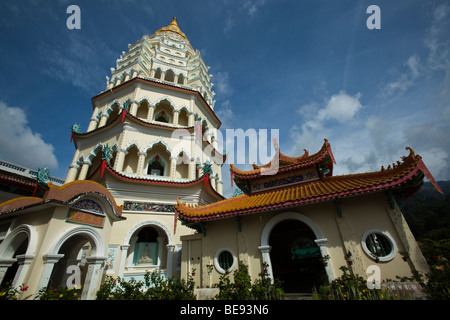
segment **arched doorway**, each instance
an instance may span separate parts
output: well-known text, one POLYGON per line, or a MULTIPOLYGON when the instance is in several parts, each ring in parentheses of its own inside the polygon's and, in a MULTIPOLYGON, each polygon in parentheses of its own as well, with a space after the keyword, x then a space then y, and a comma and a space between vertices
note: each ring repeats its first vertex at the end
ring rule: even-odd
POLYGON ((125 279, 132 277, 138 280, 139 278, 144 276, 147 271, 157 271, 164 275, 168 278, 172 277, 173 259, 174 250, 175 246, 173 242, 173 237, 167 226, 160 222, 155 220, 145 220, 140 222, 130 229, 124 240, 120 262, 119 276, 125 279))
POLYGON ((23 224, 11 231, 0 245, 0 283, 3 285, 12 281, 12 285, 16 287, 24 283, 26 279, 30 265, 34 259, 37 241, 37 232, 35 228, 29 225, 23 224))
POLYGON ((286 293, 290 293, 294 292, 299 293, 311 293, 313 288, 319 286, 328 280, 324 266, 321 260, 321 252, 319 247, 314 240, 316 239, 314 232, 304 223, 298 220, 293 220, 289 219, 277 223, 270 232, 269 241, 271 248, 270 254, 273 276, 283 281, 283 287, 286 293))
POLYGON ((26 237, 17 242, 17 247, 13 248, 14 252, 11 260, 15 260, 7 269, 3 277, 3 279, 0 286, 4 286, 7 284, 15 285, 14 280, 16 276, 16 274, 19 268, 19 263, 17 260, 17 256, 24 255, 28 246, 28 238, 26 237))
POLYGON ((91 256, 91 244, 89 240, 85 235, 80 234, 78 235, 74 235, 67 239, 59 249, 58 254, 64 255, 55 265, 49 280, 48 288, 66 287, 68 278, 72 274, 67 272, 69 266, 78 266, 80 271, 80 283, 83 287, 85 280, 88 267, 87 257, 91 256))
MULTIPOLYGON (((47 287, 68 286, 67 278, 74 274, 74 269, 79 269, 80 281, 82 288, 81 300, 90 300, 95 299, 95 294, 101 278, 101 270, 106 259, 105 254, 105 245, 102 237, 98 230, 87 226, 80 226, 69 230, 63 233, 54 244, 46 255, 43 256, 44 262, 44 268, 38 284, 38 290, 47 287), (72 268, 68 269, 69 265, 72 268)), ((78 277, 72 277, 71 281, 78 277)))

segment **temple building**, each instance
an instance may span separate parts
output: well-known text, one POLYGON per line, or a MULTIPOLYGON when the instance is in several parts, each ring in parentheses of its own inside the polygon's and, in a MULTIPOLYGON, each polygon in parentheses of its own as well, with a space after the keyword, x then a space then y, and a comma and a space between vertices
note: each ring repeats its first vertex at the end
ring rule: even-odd
MULTIPOLYGON (((39 193, 28 192, 25 197, 7 198, 0 206, 0 227, 2 231, 2 242, 0 246, 0 279, 3 283, 12 280, 15 286, 26 283, 34 294, 41 288, 65 285, 70 274, 64 271, 73 264, 82 267, 84 299, 94 299, 96 291, 105 275, 119 276, 127 280, 142 280, 146 272, 156 271, 167 277, 180 277, 181 259, 181 236, 194 233, 192 229, 179 225, 176 229, 174 208, 179 197, 202 206, 222 199, 222 166, 224 157, 217 149, 217 131, 221 124, 215 113, 211 77, 199 51, 194 49, 174 18, 170 24, 130 45, 117 61, 116 68, 111 68, 111 78, 107 77, 106 89, 92 99, 93 112, 87 130, 82 132, 79 125, 72 125, 71 140, 75 146, 75 152, 65 182, 57 184, 47 179, 37 184, 39 193)), ((36 183, 32 181, 27 188, 33 190, 36 183)))
POLYGON ((179 201, 175 209, 182 224, 197 230, 196 234, 183 236, 182 275, 191 274, 195 268, 195 281, 203 288, 218 282, 221 274, 233 272, 241 261, 248 266, 252 278, 256 279, 264 267, 270 278, 283 280, 285 292, 311 292, 313 287, 335 279, 342 274, 341 266, 347 267, 355 274, 368 278, 367 270, 372 264, 380 267, 381 281, 401 277, 411 277, 414 272, 428 273, 429 268, 399 208, 399 204, 419 189, 425 176, 439 188, 429 173, 420 156, 408 147, 409 154, 396 164, 375 172, 333 176, 334 157, 329 143, 326 139, 321 149, 311 156, 306 150, 304 155, 297 157, 286 156, 276 148, 277 152, 271 163, 261 166, 253 165, 253 170, 243 171, 231 165, 230 171, 234 181, 244 194, 210 204, 200 206, 179 201), (208 267, 213 265, 215 272, 210 272, 208 267))
POLYGON ((334 157, 327 139, 317 154, 288 157, 278 150, 270 164, 254 165, 253 170, 243 171, 230 165, 232 180, 243 193, 227 200, 223 196, 222 166, 226 156, 218 148, 218 133, 221 123, 215 112, 211 77, 199 51, 194 49, 174 18, 170 24, 128 46, 128 51, 121 54, 107 81, 105 90, 92 98, 92 112, 88 127, 83 133, 78 124, 72 126, 70 141, 74 143, 75 151, 65 181, 53 178, 44 170, 33 171, 7 162, 0 162, 0 283, 29 286, 26 296, 34 297, 41 289, 72 285, 78 269, 83 299, 93 299, 106 276, 143 280, 145 273, 155 271, 168 278, 193 276, 197 287, 206 288, 218 283, 221 274, 234 271, 240 262, 247 264, 253 279, 266 267, 270 277, 283 279, 286 292, 310 291, 312 285, 339 277, 342 264, 364 277, 368 265, 380 265, 383 280, 399 276, 411 276, 413 271, 428 272, 427 264, 400 210, 400 202, 419 189, 425 176, 433 181, 421 158, 412 151, 398 163, 376 172, 333 176, 334 157), (409 258, 403 262, 401 251, 409 258))

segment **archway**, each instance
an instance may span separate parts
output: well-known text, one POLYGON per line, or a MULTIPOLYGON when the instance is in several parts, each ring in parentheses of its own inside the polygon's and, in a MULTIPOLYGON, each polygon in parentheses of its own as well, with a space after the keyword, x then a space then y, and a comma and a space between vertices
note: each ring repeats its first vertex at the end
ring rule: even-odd
POLYGON ((321 285, 328 279, 321 258, 321 252, 319 247, 315 241, 316 238, 312 230, 304 223, 298 220, 284 220, 275 225, 270 233, 269 240, 269 244, 271 247, 270 256, 272 263, 272 268, 273 276, 283 281, 283 287, 286 293, 290 293, 294 292, 299 293, 311 293, 313 288, 321 285))
POLYGON ((67 276, 70 276, 68 266, 78 266, 81 278, 80 284, 82 287, 82 294, 81 299, 86 300, 91 300, 95 298, 95 294, 100 280, 102 264, 106 260, 105 253, 105 245, 102 236, 96 229, 86 226, 80 226, 69 230, 62 234, 50 249, 48 254, 44 255, 44 268, 38 286, 38 290, 45 287, 67 286, 67 276))
POLYGON ((49 280, 48 288, 66 287, 68 277, 72 274, 67 272, 69 266, 78 266, 80 269, 80 285, 84 284, 88 267, 87 257, 91 255, 91 251, 92 247, 88 238, 84 235, 80 234, 81 235, 74 235, 65 241, 57 253, 63 255, 55 265, 49 280))
POLYGON ((16 287, 24 282, 30 265, 34 258, 37 244, 37 232, 35 228, 29 225, 23 224, 11 231, 0 245, 0 281, 1 285, 8 283, 12 280, 12 285, 16 287))
POLYGON ((145 220, 140 222, 130 229, 124 240, 122 247, 122 251, 119 276, 126 278, 125 268, 134 272, 141 271, 145 273, 148 268, 158 270, 161 272, 164 271, 168 279, 172 276, 172 271, 174 247, 173 237, 167 226, 160 222, 155 220, 145 220), (148 246, 149 254, 143 254, 148 246))

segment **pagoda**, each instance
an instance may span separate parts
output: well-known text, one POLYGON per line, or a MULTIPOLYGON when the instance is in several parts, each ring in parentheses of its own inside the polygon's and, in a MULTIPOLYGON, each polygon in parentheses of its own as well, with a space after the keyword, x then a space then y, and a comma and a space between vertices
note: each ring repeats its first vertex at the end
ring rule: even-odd
POLYGON ((174 221, 174 208, 179 197, 200 205, 212 203, 222 199, 222 167, 224 156, 217 149, 217 131, 222 124, 214 111, 214 104, 211 77, 199 51, 194 49, 185 34, 180 29, 174 17, 170 24, 128 46, 128 51, 121 54, 107 81, 105 90, 92 98, 93 112, 86 132, 81 131, 79 125, 72 126, 71 138, 76 150, 65 183, 76 181, 89 180, 100 183, 111 193, 118 204, 123 206, 123 216, 127 220, 114 226, 111 243, 128 247, 122 253, 122 266, 115 273, 126 278, 132 276, 138 280, 149 268, 157 269, 167 276, 176 276, 177 265, 172 266, 172 261, 181 251, 180 235, 192 233, 191 229, 181 226, 177 230, 174 221), (147 245, 153 250, 151 263, 140 263, 141 250, 147 245))

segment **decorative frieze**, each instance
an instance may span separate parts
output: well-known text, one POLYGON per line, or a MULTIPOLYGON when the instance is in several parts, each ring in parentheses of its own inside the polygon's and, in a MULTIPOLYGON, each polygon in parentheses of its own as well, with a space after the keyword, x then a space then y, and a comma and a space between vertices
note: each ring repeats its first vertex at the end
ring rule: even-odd
POLYGON ((124 201, 124 211, 130 211, 151 212, 173 213, 174 213, 175 209, 175 204, 158 203, 154 202, 142 202, 128 201, 124 201))

